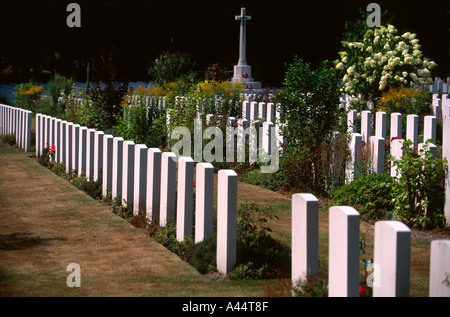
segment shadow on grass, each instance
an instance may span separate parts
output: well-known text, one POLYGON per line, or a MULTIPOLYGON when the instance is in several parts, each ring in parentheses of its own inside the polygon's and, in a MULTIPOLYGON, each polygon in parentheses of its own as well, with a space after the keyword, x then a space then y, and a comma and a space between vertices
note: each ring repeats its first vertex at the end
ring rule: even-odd
POLYGON ((65 241, 68 239, 62 238, 47 238, 35 237, 28 233, 22 233, 15 233, 4 235, 0 235, 0 250, 6 251, 21 250, 36 247, 42 245, 49 245, 53 241, 65 241))

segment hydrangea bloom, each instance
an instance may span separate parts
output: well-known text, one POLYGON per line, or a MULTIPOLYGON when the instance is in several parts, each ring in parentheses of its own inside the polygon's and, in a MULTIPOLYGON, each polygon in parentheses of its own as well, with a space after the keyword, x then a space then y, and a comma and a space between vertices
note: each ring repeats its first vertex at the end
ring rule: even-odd
POLYGON ((386 27, 382 26, 379 28, 371 29, 367 31, 362 42, 342 42, 344 50, 339 53, 340 59, 336 61, 336 69, 342 73, 343 79, 343 92, 350 95, 359 94, 368 101, 376 102, 381 93, 388 87, 393 86, 395 87, 406 86, 414 88, 424 84, 431 84, 433 81, 431 77, 431 70, 438 66, 435 62, 423 57, 419 42, 414 33, 407 32, 401 35, 397 34, 397 30, 392 24, 386 27))

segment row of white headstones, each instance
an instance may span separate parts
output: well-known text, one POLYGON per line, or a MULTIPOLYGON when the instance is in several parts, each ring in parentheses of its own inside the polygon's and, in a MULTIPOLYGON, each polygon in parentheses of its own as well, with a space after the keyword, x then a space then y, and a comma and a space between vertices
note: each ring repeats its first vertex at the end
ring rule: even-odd
POLYGON ((31 128, 32 112, 27 110, 2 104, 0 104, 0 136, 11 135, 15 135, 15 142, 19 148, 23 149, 27 152, 30 147, 31 143, 31 128))
MULTIPOLYGON (((175 154, 132 142, 69 122, 41 114, 36 114, 36 155, 40 156, 45 144, 55 145, 55 161, 65 163, 66 171, 77 170, 80 175, 84 172, 87 178, 96 180, 102 175, 103 196, 111 191, 114 199, 121 190, 124 203, 133 201, 133 215, 144 211, 149 221, 159 219, 160 225, 164 226, 170 221, 176 220, 177 238, 180 242, 192 234, 194 175, 195 169, 195 241, 199 242, 213 234, 214 169, 210 163, 196 163, 189 157, 179 157, 177 165, 175 154)), ((329 296, 358 296, 360 284, 359 213, 350 206, 335 206, 329 209, 329 275, 328 288, 329 296)), ((398 221, 380 221, 375 224, 375 243, 372 286, 374 296, 408 296, 410 284, 410 229, 398 221)), ((318 200, 314 195, 301 193, 292 195, 292 280, 294 284, 318 272, 318 200)), ((219 170, 218 175, 217 202, 217 266, 219 273, 229 273, 236 261, 237 202, 238 184, 237 174, 231 170, 219 170)), ((431 243, 430 274, 430 296, 450 296, 449 276, 450 250, 450 240, 436 240, 431 243)), ((12 125, 14 111, 2 105, 1 128, 12 125)), ((8 132, 20 133, 17 129, 31 129, 31 122, 17 126, 8 132)))
MULTIPOLYGON (((398 159, 402 156, 402 145, 405 139, 412 141, 412 147, 419 150, 423 148, 426 141, 430 142, 427 149, 436 155, 437 154, 436 139, 436 129, 438 121, 442 123, 444 127, 443 132, 443 151, 444 155, 450 151, 448 141, 449 133, 445 118, 450 117, 450 100, 444 94, 442 100, 434 94, 432 107, 433 113, 424 117, 423 136, 423 143, 418 144, 419 134, 419 117, 414 114, 407 115, 406 125, 406 137, 402 137, 402 113, 391 113, 390 118, 390 140, 392 140, 390 147, 390 154, 394 157, 398 159)), ((358 113, 356 110, 349 110, 347 117, 348 132, 352 135, 350 144, 351 158, 352 158, 351 167, 348 171, 347 181, 350 182, 358 175, 359 155, 362 144, 370 144, 372 157, 373 168, 373 172, 378 173, 383 173, 384 169, 385 150, 384 146, 386 139, 387 116, 385 112, 379 111, 375 113, 375 120, 372 120, 372 111, 361 111, 361 124, 360 133, 357 133, 358 129, 356 122, 358 113), (375 132, 372 136, 372 127, 375 126, 375 132)), ((398 176, 394 166, 391 169, 391 176, 398 176)))

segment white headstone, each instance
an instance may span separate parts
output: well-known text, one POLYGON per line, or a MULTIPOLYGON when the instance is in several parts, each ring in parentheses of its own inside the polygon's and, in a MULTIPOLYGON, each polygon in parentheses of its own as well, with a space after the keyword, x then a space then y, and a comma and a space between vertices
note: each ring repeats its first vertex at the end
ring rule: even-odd
POLYGON ((360 276, 359 272, 360 260, 359 236, 360 232, 359 227, 359 214, 354 208, 347 206, 334 206, 329 209, 329 259, 328 282, 328 293, 329 297, 359 297, 359 286, 360 276))
POLYGON ((361 112, 361 130, 362 140, 366 145, 368 142, 368 140, 371 135, 372 127, 372 114, 370 111, 366 110, 361 112))
POLYGON ((410 263, 411 241, 411 231, 406 225, 398 221, 378 221, 375 224, 374 263, 373 297, 400 297, 409 296, 410 278, 410 263))
POLYGON ((61 129, 61 124, 62 120, 60 119, 56 119, 55 124, 55 161, 58 163, 62 162, 61 161, 61 146, 60 148, 62 138, 61 129))
POLYGON ((407 140, 413 141, 412 142, 412 146, 415 150, 418 144, 418 125, 419 119, 417 115, 413 114, 409 114, 408 116, 407 114, 407 140))
POLYGON ((147 170, 147 146, 144 144, 136 144, 135 147, 135 152, 134 175, 134 189, 133 212, 133 216, 138 216, 142 209, 146 211, 146 192, 147 170))
POLYGON ((135 143, 132 141, 123 141, 123 158, 122 163, 123 161, 122 172, 122 204, 126 205, 134 201, 134 174, 135 152, 135 143))
POLYGON ((346 182, 347 184, 351 182, 359 176, 360 170, 360 156, 362 145, 362 135, 358 133, 352 133, 351 140, 349 145, 350 153, 350 159, 346 167, 346 182))
POLYGON ((146 211, 147 219, 151 220, 159 219, 160 207, 160 197, 161 193, 160 189, 161 185, 161 151, 157 148, 148 148, 147 167, 147 176, 146 211))
POLYGON ((71 169, 73 170, 77 170, 78 168, 79 154, 79 137, 80 125, 75 123, 72 127, 72 162, 71 169))
POLYGON ((88 180, 92 180, 93 178, 95 150, 95 134, 96 130, 94 129, 89 129, 87 130, 86 153, 86 177, 88 180))
POLYGON ((87 127, 83 126, 84 127, 80 127, 79 132, 78 161, 78 175, 80 176, 81 174, 86 172, 86 154, 87 146, 86 148, 87 142, 87 127))
POLYGON ((275 122, 275 106, 273 102, 268 102, 267 105, 267 113, 266 120, 270 122, 275 122))
POLYGON ((371 136, 369 139, 369 143, 371 147, 372 163, 372 168, 374 173, 382 174, 384 171, 385 143, 385 139, 379 136, 371 136))
POLYGON ((250 118, 250 102, 246 100, 242 102, 242 118, 249 120, 250 118))
POLYGON ((430 267, 429 297, 450 297, 450 240, 435 240, 431 242, 430 267))
POLYGON ((193 193, 194 171, 195 163, 191 157, 178 157, 178 178, 177 201, 177 241, 183 241, 187 237, 192 236, 193 218, 193 193))
POLYGON ((424 129, 423 140, 424 144, 427 140, 431 139, 432 141, 430 142, 435 143, 436 143, 436 128, 437 120, 435 116, 425 116, 424 119, 424 129))
POLYGON ((114 137, 113 139, 112 172, 112 199, 115 199, 120 192, 120 195, 122 191, 123 163, 123 145, 124 139, 121 137, 114 137))
POLYGON ((66 173, 69 173, 73 168, 73 157, 72 153, 73 149, 72 142, 73 144, 73 123, 69 121, 66 125, 66 145, 65 143, 66 149, 66 156, 65 160, 66 168, 66 173))
POLYGON ((113 140, 113 136, 108 134, 109 135, 104 135, 103 142, 103 158, 102 181, 102 194, 105 198, 108 193, 112 188, 112 170, 113 140))
POLYGON ((258 105, 258 117, 264 120, 266 120, 267 113, 266 112, 267 108, 266 110, 266 103, 264 102, 259 102, 258 105))
POLYGON ((213 220, 214 176, 214 168, 212 164, 208 163, 197 163, 196 166, 195 193, 195 243, 201 242, 205 238, 210 237, 213 233, 213 220))
POLYGON ((377 113, 376 111, 375 130, 375 136, 378 136, 384 138, 382 139, 386 139, 386 113, 382 111, 378 111, 377 113))
POLYGON ((61 120, 60 133, 61 134, 59 147, 60 151, 60 163, 62 163, 66 164, 66 156, 67 144, 66 146, 67 139, 66 135, 67 131, 67 121, 63 120, 62 122, 61 120))
POLYGON ((267 121, 263 123, 262 145, 263 150, 268 154, 272 154, 272 132, 274 128, 274 126, 272 122, 267 122, 267 121))
POLYGON ((173 221, 175 218, 176 201, 175 197, 176 189, 176 157, 175 153, 171 152, 163 152, 161 158, 161 188, 160 211, 160 226, 164 227, 169 222, 173 221))
POLYGON ((93 180, 96 181, 99 179, 99 176, 103 168, 103 144, 104 132, 102 131, 97 131, 95 132, 94 143, 94 152, 93 173, 93 180))
POLYGON ((397 137, 401 138, 402 136, 402 114, 400 113, 391 113, 390 130, 390 138, 392 141, 392 138, 397 137))
MULTIPOLYGON (((402 149, 404 140, 402 139, 396 139, 391 142, 391 156, 393 156, 394 160, 396 160, 400 159, 403 155, 403 151, 402 149)), ((390 175, 393 177, 399 178, 400 176, 397 171, 397 166, 396 166, 393 164, 391 164, 391 170, 390 175)))
POLYGON ((318 204, 318 200, 313 194, 294 194, 292 197, 292 253, 292 281, 293 285, 304 280, 308 277, 318 274, 319 260, 319 246, 318 204))
POLYGON ((217 266, 218 272, 225 274, 229 273, 236 262, 237 234, 237 174, 232 170, 219 170, 218 174, 217 219, 217 266))
POLYGON ((358 129, 357 128, 357 110, 349 110, 347 116, 347 131, 350 133, 357 133, 358 129))
MULTIPOLYGON (((443 124, 442 147, 442 157, 447 159, 448 162, 450 162, 450 117, 443 117, 443 124)), ((450 163, 447 166, 445 186, 445 200, 444 211, 446 219, 446 224, 450 226, 450 171, 448 166, 450 163)))

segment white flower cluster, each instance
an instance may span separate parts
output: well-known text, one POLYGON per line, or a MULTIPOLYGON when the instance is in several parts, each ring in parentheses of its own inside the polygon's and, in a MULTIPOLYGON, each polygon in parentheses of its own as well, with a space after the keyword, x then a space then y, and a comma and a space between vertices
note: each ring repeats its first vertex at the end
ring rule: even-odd
POLYGON ((345 93, 352 95, 359 93, 363 93, 364 90, 381 91, 390 86, 407 86, 416 87, 423 84, 433 84, 430 70, 438 66, 435 62, 423 57, 420 47, 419 41, 414 33, 407 32, 400 36, 397 34, 397 30, 394 26, 390 25, 387 27, 382 26, 379 28, 368 30, 364 36, 363 42, 342 42, 344 50, 339 53, 341 59, 337 61, 336 68, 338 70, 343 71, 343 89, 345 93))

